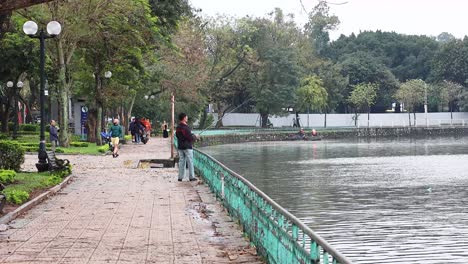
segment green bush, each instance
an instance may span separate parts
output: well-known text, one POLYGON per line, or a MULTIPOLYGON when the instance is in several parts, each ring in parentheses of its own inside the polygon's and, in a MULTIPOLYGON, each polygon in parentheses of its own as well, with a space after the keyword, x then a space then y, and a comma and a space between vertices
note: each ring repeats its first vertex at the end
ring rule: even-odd
POLYGON ((38 148, 37 146, 35 147, 22 146, 23 150, 26 152, 38 152, 38 148))
POLYGON ((70 135, 70 140, 73 142, 80 142, 81 140, 81 135, 76 135, 72 134, 74 135, 70 135))
POLYGON ((13 189, 7 189, 3 191, 4 196, 5 195, 8 202, 20 205, 24 203, 29 199, 29 195, 26 191, 13 189))
POLYGON ((64 178, 68 176, 72 173, 72 166, 73 165, 69 164, 66 169, 52 172, 52 175, 62 178, 64 178))
POLYGON ((90 145, 86 142, 72 142, 71 141, 70 146, 77 147, 87 147, 90 145))
POLYGON ((8 122, 8 128, 9 130, 7 131, 13 131, 14 129, 14 123, 12 122, 8 122))
POLYGON ((21 124, 19 128, 20 128, 20 131, 35 132, 39 131, 39 126, 34 124, 21 124))
POLYGON ((8 139, 8 135, 6 134, 0 133, 0 140, 7 140, 8 139))
POLYGON ((130 135, 125 135, 124 138, 126 141, 131 141, 132 140, 132 136, 130 135))
POLYGON ((60 148, 56 148, 55 153, 65 153, 65 151, 64 150, 60 148))
POLYGON ((18 131, 18 135, 21 136, 28 136, 35 135, 39 135, 39 132, 35 131, 37 132, 29 131, 18 131))
POLYGON ((12 170, 16 171, 20 171, 21 166, 24 162, 25 150, 18 143, 10 141, 0 141, 0 169, 12 170))
POLYGON ((108 145, 105 145, 98 147, 98 151, 101 153, 105 153, 109 150, 109 146, 108 145))
POLYGON ((50 187, 55 186, 61 183, 62 182, 62 178, 61 176, 57 174, 53 174, 44 180, 42 184, 45 187, 50 187))
POLYGON ((0 183, 4 184, 8 184, 13 183, 14 179, 16 175, 16 172, 12 170, 0 170, 0 183))
MULTIPOLYGON (((19 143, 21 146, 26 147, 35 147, 37 150, 39 147, 39 143, 35 143, 23 142, 24 143, 19 143)), ((51 143, 46 143, 46 147, 51 147, 51 143)))

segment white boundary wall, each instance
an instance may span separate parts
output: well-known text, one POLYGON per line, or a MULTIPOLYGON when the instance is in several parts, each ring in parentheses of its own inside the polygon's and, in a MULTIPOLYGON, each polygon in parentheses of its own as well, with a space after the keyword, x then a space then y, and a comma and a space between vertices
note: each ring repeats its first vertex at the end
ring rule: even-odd
MULTIPOLYGON (((450 112, 434 112, 428 113, 428 117, 427 121, 429 126, 447 126, 451 125, 458 126, 468 126, 468 112, 453 112, 453 120, 451 120, 450 112)), ((409 123, 408 113, 375 113, 370 115, 370 127, 407 127, 409 123)), ((223 119, 223 125, 226 127, 237 127, 239 126, 260 127, 260 114, 252 114, 232 113, 227 115, 223 119)), ((327 114, 327 127, 354 127, 354 114, 327 114)), ((277 116, 270 116, 270 120, 274 128, 283 127, 292 127, 294 114, 291 114, 283 117, 277 116)), ((324 127, 325 114, 309 114, 309 127, 324 127)), ((416 113, 416 126, 426 126, 425 113, 416 113)), ((367 113, 361 113, 358 117, 358 127, 367 127, 367 113)), ((299 114, 302 127, 308 127, 308 114, 299 114)), ((411 113, 411 127, 414 123, 414 115, 411 113)), ((214 114, 214 120, 217 120, 217 114, 214 114)))

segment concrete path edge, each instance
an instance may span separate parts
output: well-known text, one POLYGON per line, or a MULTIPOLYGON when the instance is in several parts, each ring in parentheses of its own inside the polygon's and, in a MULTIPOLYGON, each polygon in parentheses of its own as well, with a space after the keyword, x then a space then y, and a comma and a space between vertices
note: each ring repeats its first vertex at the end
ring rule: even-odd
POLYGON ((30 201, 22 205, 13 211, 4 216, 0 218, 0 225, 5 225, 19 216, 23 214, 35 206, 39 204, 45 200, 49 197, 55 194, 66 186, 67 186, 73 177, 73 173, 72 175, 67 176, 61 183, 49 189, 49 190, 30 201))

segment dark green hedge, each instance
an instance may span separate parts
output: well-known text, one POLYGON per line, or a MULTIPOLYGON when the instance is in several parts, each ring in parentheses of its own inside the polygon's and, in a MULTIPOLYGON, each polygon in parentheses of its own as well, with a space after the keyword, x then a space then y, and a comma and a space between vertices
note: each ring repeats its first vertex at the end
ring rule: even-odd
POLYGON ((20 171, 21 166, 24 162, 24 157, 25 151, 21 145, 16 142, 10 141, 0 141, 0 169, 12 170, 16 171, 20 171))
POLYGON ((35 132, 39 131, 39 125, 33 124, 21 124, 19 128, 20 131, 35 132))

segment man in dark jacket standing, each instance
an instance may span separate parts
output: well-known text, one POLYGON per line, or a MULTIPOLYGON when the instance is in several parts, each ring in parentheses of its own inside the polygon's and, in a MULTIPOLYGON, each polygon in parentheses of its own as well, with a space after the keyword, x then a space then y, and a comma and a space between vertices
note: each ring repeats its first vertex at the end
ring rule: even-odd
POLYGON ((51 150, 55 152, 56 148, 58 145, 59 140, 58 135, 58 131, 60 130, 56 127, 56 123, 55 120, 51 120, 50 123, 50 131, 49 129, 51 145, 51 150))
POLYGON ((193 142, 197 139, 196 135, 192 134, 191 130, 187 124, 188 116, 184 113, 179 113, 179 123, 176 129, 176 135, 178 142, 179 167, 178 181, 182 181, 185 175, 186 165, 188 165, 189 173, 189 181, 196 181, 194 172, 193 159, 193 142))

